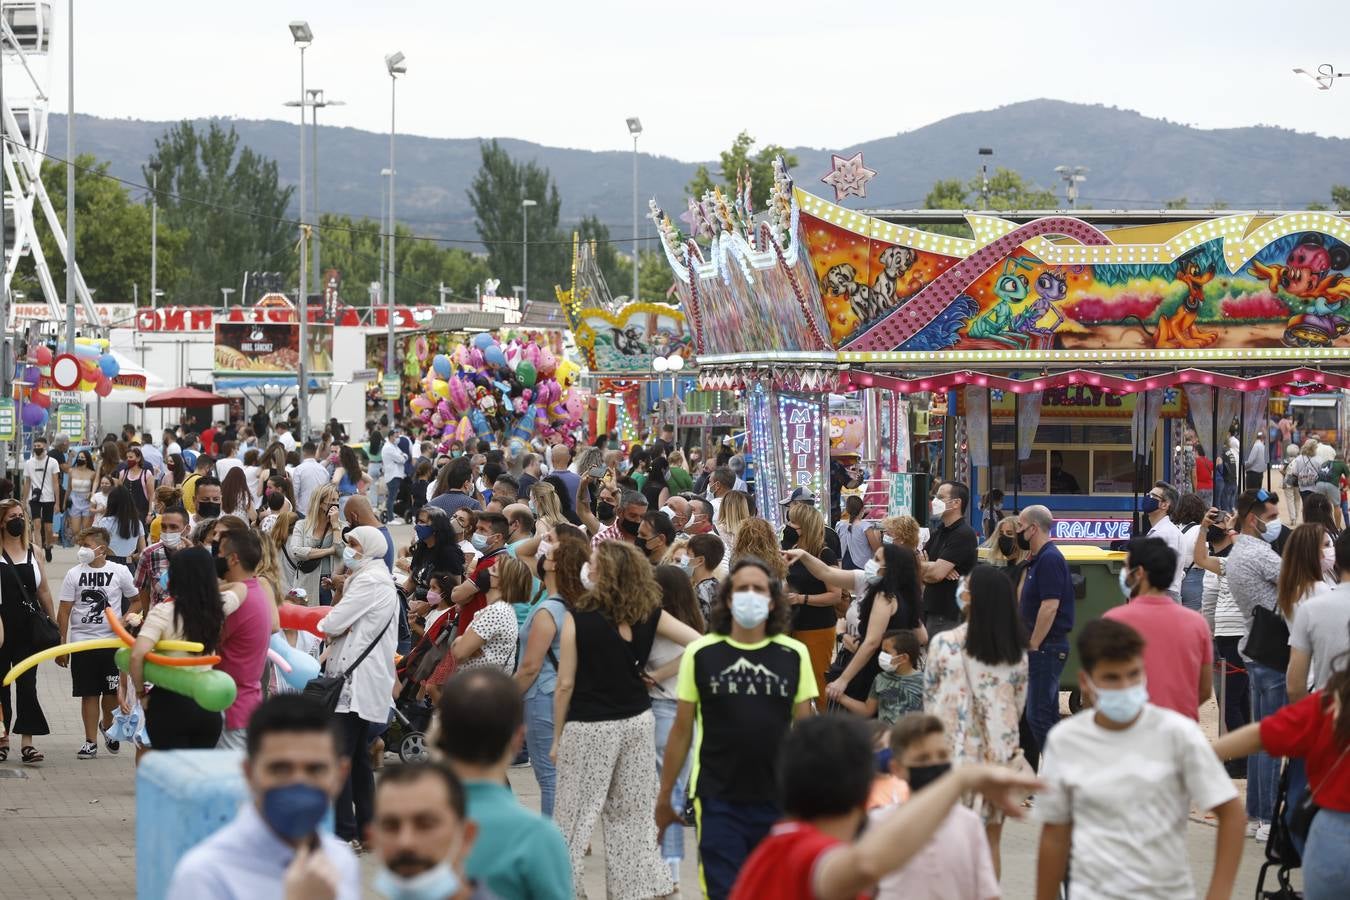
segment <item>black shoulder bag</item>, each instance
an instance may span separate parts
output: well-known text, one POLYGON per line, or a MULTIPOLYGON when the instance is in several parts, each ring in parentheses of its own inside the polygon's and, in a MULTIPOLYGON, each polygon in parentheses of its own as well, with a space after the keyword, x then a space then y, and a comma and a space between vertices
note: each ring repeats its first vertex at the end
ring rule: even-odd
POLYGON ((311 680, 304 688, 303 695, 316 701, 330 714, 335 713, 340 700, 343 689, 355 670, 366 658, 380 641, 398 615, 397 610, 377 636, 351 665, 341 675, 327 676, 320 676, 311 680))
POLYGON ((1243 652, 1251 659, 1269 668, 1282 672, 1287 669, 1290 657, 1288 627, 1278 610, 1271 609, 1258 605, 1253 609, 1252 624, 1243 652))
MULTIPOLYGON (((37 601, 29 592, 19 575, 18 568, 5 551, 3 558, 10 568, 21 595, 20 604, 27 613, 28 634, 22 636, 16 635, 14 641, 18 644, 26 638, 28 648, 34 652, 45 650, 59 645, 62 639, 60 629, 45 612, 37 601)), ((26 561, 31 563, 32 552, 30 547, 26 561)))

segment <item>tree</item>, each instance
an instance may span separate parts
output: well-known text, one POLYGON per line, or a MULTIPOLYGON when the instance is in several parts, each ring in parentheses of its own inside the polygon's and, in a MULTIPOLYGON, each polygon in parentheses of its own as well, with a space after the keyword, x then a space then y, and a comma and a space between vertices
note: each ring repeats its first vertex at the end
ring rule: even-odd
MULTIPOLYGON (((488 267, 494 277, 502 279, 504 286, 516 284, 522 273, 522 200, 528 198, 538 203, 528 211, 529 279, 534 298, 552 297, 553 285, 569 283, 571 235, 564 235, 558 228, 561 203, 557 187, 548 170, 533 162, 517 163, 493 140, 480 144, 482 162, 468 192, 468 198, 475 211, 477 232, 488 249, 488 267)), ((499 292, 509 295, 509 288, 499 292)))
POLYGON ((1189 208, 1189 201, 1187 197, 1183 196, 1167 200, 1164 205, 1164 208, 1169 210, 1176 209, 1184 209, 1189 208))
MULTIPOLYGON (((75 187, 76 201, 76 259, 86 283, 100 301, 130 301, 136 292, 133 285, 139 285, 141 295, 148 304, 151 246, 149 209, 131 201, 126 187, 108 174, 109 164, 85 153, 76 159, 75 187)), ((186 235, 160 219, 158 226, 158 284, 170 291, 181 273, 176 264, 186 235)), ((39 209, 35 206, 37 235, 61 302, 65 295, 65 268, 61 249, 39 209)), ((60 161, 48 160, 42 164, 41 173, 54 208, 62 218, 66 201, 65 166, 60 161)), ((36 298, 40 291, 33 254, 20 259, 12 286, 36 298)))
POLYGON ((789 168, 797 165, 799 159, 776 144, 766 145, 752 155, 755 139, 743 130, 735 139, 731 148, 720 153, 720 164, 716 181, 706 165, 700 165, 686 189, 691 196, 698 198, 716 185, 729 193, 734 190, 736 178, 748 168, 752 183, 752 201, 756 210, 765 210, 773 179, 772 162, 780 154, 789 168))
MULTIPOLYGON (((212 120, 203 133, 192 122, 182 121, 157 140, 151 161, 162 164, 158 177, 160 217, 165 224, 186 234, 180 261, 183 272, 172 303, 215 303, 220 287, 238 284, 245 270, 298 270, 296 229, 287 219, 287 209, 295 188, 280 186, 276 162, 239 145, 237 133, 212 120)), ((149 163, 142 169, 146 184, 153 182, 149 163)))
MULTIPOLYGON (((1040 188, 1027 181, 1016 171, 999 167, 988 178, 987 203, 983 176, 975 176, 964 184, 959 179, 947 179, 936 182, 925 198, 924 208, 961 210, 984 209, 995 211, 1038 209, 1051 209, 1057 207, 1057 200, 1052 190, 1040 188)), ((934 225, 923 227, 926 231, 968 238, 972 233, 967 225, 934 225)))
MULTIPOLYGON (((417 237, 401 226, 396 233, 396 302, 415 304, 439 302, 439 287, 444 284, 453 298, 476 298, 477 287, 491 275, 486 259, 458 247, 447 247, 430 240, 417 237)), ((343 284, 343 298, 348 305, 359 306, 369 302, 369 283, 382 280, 379 222, 368 218, 354 220, 349 217, 324 214, 322 218, 321 266, 325 269, 335 269, 340 273, 343 284)))

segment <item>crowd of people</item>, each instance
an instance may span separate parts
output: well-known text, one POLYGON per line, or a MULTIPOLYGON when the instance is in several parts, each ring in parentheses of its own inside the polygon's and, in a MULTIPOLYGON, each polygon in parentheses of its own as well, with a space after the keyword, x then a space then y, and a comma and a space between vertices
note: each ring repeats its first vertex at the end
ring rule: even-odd
MULTIPOLYGON (((1043 505, 1007 514, 991 500, 982 549, 966 484, 937 484, 925 525, 907 515, 865 520, 860 497, 756 497, 735 446, 679 449, 670 427, 642 445, 553 445, 513 455, 473 439, 435 448, 398 425, 371 424, 359 449, 333 429, 320 441, 295 441, 285 424, 254 420, 194 433, 111 437, 94 452, 35 441, 19 499, 0 499, 2 657, 12 664, 28 655, 29 616, 46 613, 69 640, 114 635, 107 611, 123 610, 137 635, 126 675, 103 650, 66 658, 85 730, 80 759, 120 750, 107 732, 114 716, 143 706, 148 737, 136 752, 223 746, 246 751, 252 804, 180 863, 174 894, 219 882, 222 896, 359 896, 353 852, 380 856, 380 889, 390 896, 561 897, 584 895, 584 867, 599 825, 610 897, 664 897, 677 888, 687 826, 694 828, 702 888, 709 898, 899 896, 997 897, 1003 820, 1032 808, 1042 824, 1037 896, 1054 898, 1067 877, 1089 896, 1194 896, 1184 830, 1191 807, 1212 812, 1218 824, 1210 896, 1229 896, 1247 830, 1265 840, 1274 818, 1283 756, 1299 757, 1290 802, 1306 790, 1320 807, 1303 850, 1308 898, 1333 896, 1350 874, 1350 765, 1341 766, 1350 728, 1350 586, 1350 536, 1310 499, 1296 528, 1281 525, 1276 495, 1253 488, 1237 495, 1234 515, 1161 481, 1143 501, 1149 532, 1131 542, 1120 576, 1121 603, 1100 621, 1077 621, 1074 580, 1043 505), (145 656, 163 639, 199 641, 237 685, 237 698, 221 717, 145 681, 145 656), (345 684, 331 709, 295 692, 267 661, 274 632, 345 684), (385 767, 385 743, 395 710, 430 720, 436 763, 385 767), (1216 656, 1225 659, 1227 736, 1211 748, 1197 724, 1216 656), (66 512, 80 560, 53 592, 46 575, 54 508, 66 512), (1075 639, 1085 711, 1061 722, 1061 680, 1075 639), (523 810, 506 786, 511 765, 529 765, 540 789, 541 813, 523 810), (286 604, 323 608, 314 634, 280 627, 286 604), (1245 815, 1230 774, 1248 778, 1245 815), (331 808, 337 838, 314 836, 331 808), (402 545, 388 527, 408 522, 414 535, 402 545), (760 514, 778 502, 779 532, 760 514), (240 870, 241 853, 266 863, 240 870)), ((49 734, 31 669, 4 693, 4 759, 17 735, 23 764, 43 761, 33 738, 49 734)))

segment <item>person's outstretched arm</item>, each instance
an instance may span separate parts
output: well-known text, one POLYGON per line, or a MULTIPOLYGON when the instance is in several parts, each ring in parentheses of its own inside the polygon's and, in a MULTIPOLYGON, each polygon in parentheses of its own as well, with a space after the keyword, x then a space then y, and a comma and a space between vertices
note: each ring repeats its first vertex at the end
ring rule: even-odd
POLYGON ((1037 863, 1036 900, 1057 900, 1067 869, 1073 828, 1072 823, 1059 824, 1055 823, 1045 823, 1042 828, 1037 863))
POLYGON ((1206 900, 1226 900, 1231 897, 1244 843, 1246 816, 1242 801, 1235 797, 1212 809, 1217 821, 1217 826, 1214 865, 1206 900))

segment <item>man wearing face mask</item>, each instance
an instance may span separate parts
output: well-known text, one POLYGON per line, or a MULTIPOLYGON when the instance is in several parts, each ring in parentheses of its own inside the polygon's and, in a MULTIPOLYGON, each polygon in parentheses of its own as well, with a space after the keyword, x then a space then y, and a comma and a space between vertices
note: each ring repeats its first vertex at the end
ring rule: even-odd
POLYGON ((467 816, 464 786, 452 772, 435 762, 393 766, 382 773, 376 793, 377 815, 372 827, 373 843, 382 863, 373 887, 382 896, 392 900, 490 900, 497 897, 465 877, 464 866, 478 836, 478 825, 467 816))
POLYGON ((361 895, 361 879, 358 862, 347 844, 320 830, 320 825, 346 778, 346 766, 339 757, 338 739, 329 714, 312 700, 299 694, 280 694, 262 704, 248 721, 247 754, 242 768, 249 797, 233 820, 187 853, 176 866, 166 896, 261 900, 288 898, 334 898, 357 900, 361 895))
POLYGON ((1213 649, 1209 627, 1201 614, 1177 604, 1165 591, 1177 567, 1177 556, 1158 538, 1147 537, 1130 540, 1126 562, 1119 575, 1120 585, 1128 601, 1126 605, 1112 608, 1105 613, 1105 617, 1132 626, 1145 640, 1144 663, 1152 700, 1155 704, 1198 720, 1198 709, 1211 695, 1213 684, 1213 649))
POLYGON ((960 625, 961 618, 955 596, 957 579, 971 572, 978 560, 979 537, 966 519, 970 497, 969 488, 963 483, 947 481, 940 484, 931 503, 931 511, 940 523, 933 531, 924 549, 928 560, 922 568, 924 622, 930 637, 960 625))
POLYGON ((613 524, 595 533, 591 543, 592 549, 609 540, 619 540, 636 544, 643 519, 648 509, 647 498, 640 492, 631 490, 623 492, 616 514, 617 516, 613 524))
POLYGON ((781 815, 777 800, 776 767, 779 743, 786 737, 793 720, 811 715, 818 690, 807 647, 787 635, 791 613, 781 584, 758 559, 747 557, 737 561, 712 606, 707 635, 687 646, 679 668, 676 717, 667 742, 655 818, 661 831, 676 824, 684 812, 673 809, 669 799, 688 755, 696 719, 702 736, 689 779, 689 792, 695 802, 701 875, 709 898, 726 898, 744 861, 781 815))
POLYGON ((197 512, 190 522, 190 527, 194 528, 202 521, 218 518, 221 514, 222 490, 220 481, 212 476, 207 476, 197 480, 195 498, 197 506, 197 512))
POLYGON ((167 592, 161 581, 167 574, 171 556, 180 549, 191 546, 191 541, 188 533, 189 515, 183 507, 171 507, 161 514, 160 541, 151 545, 142 553, 135 572, 135 584, 139 591, 134 610, 143 614, 151 608, 167 599, 167 592))
POLYGON ((1145 643, 1137 631, 1123 623, 1105 618, 1088 623, 1078 635, 1079 684, 1085 699, 1093 704, 1051 731, 1042 754, 1040 776, 1046 787, 1037 797, 1036 810, 1042 822, 1036 896, 1040 900, 1057 897, 1071 859, 1074 896, 1113 897, 1197 897, 1187 853, 1190 809, 1213 812, 1217 825, 1213 869, 1206 897, 1230 897, 1244 840, 1244 813, 1236 789, 1196 721, 1151 703, 1145 673, 1145 643))
MULTIPOLYGON (((1149 492, 1141 500, 1141 509, 1145 516, 1149 527, 1144 536, 1162 540, 1173 552, 1178 560, 1184 557, 1182 543, 1183 539, 1181 530, 1171 517, 1179 498, 1177 490, 1165 481, 1157 481, 1149 492)), ((1181 583, 1185 573, 1178 567, 1171 584, 1164 586, 1166 594, 1179 603, 1181 599, 1181 583)))
POLYGON ((1049 540, 1053 527, 1053 518, 1048 508, 1034 504, 1019 513, 1016 539, 1019 547, 1030 553, 1019 599, 1020 614, 1030 636, 1028 647, 1028 688, 1025 716, 1036 746, 1043 746, 1046 735, 1059 719, 1060 680, 1069 650, 1068 637, 1073 627, 1075 593, 1071 573, 1062 552, 1049 540))
POLYGON ((452 600, 459 609, 460 623, 469 623, 475 614, 486 606, 486 594, 490 586, 490 570, 499 556, 506 553, 510 527, 508 520, 501 513, 484 513, 478 514, 476 527, 469 539, 478 555, 471 574, 452 591, 452 600))
POLYGON ((244 746, 246 726, 252 713, 260 705, 262 675, 267 659, 268 642, 273 631, 278 630, 276 603, 271 591, 255 574, 262 560, 262 548, 259 536, 239 519, 226 519, 233 524, 226 529, 215 550, 217 571, 224 590, 228 584, 243 595, 241 606, 226 618, 217 652, 222 659, 216 668, 229 674, 236 683, 236 700, 226 711, 224 727, 218 745, 218 749, 239 749, 244 746))

